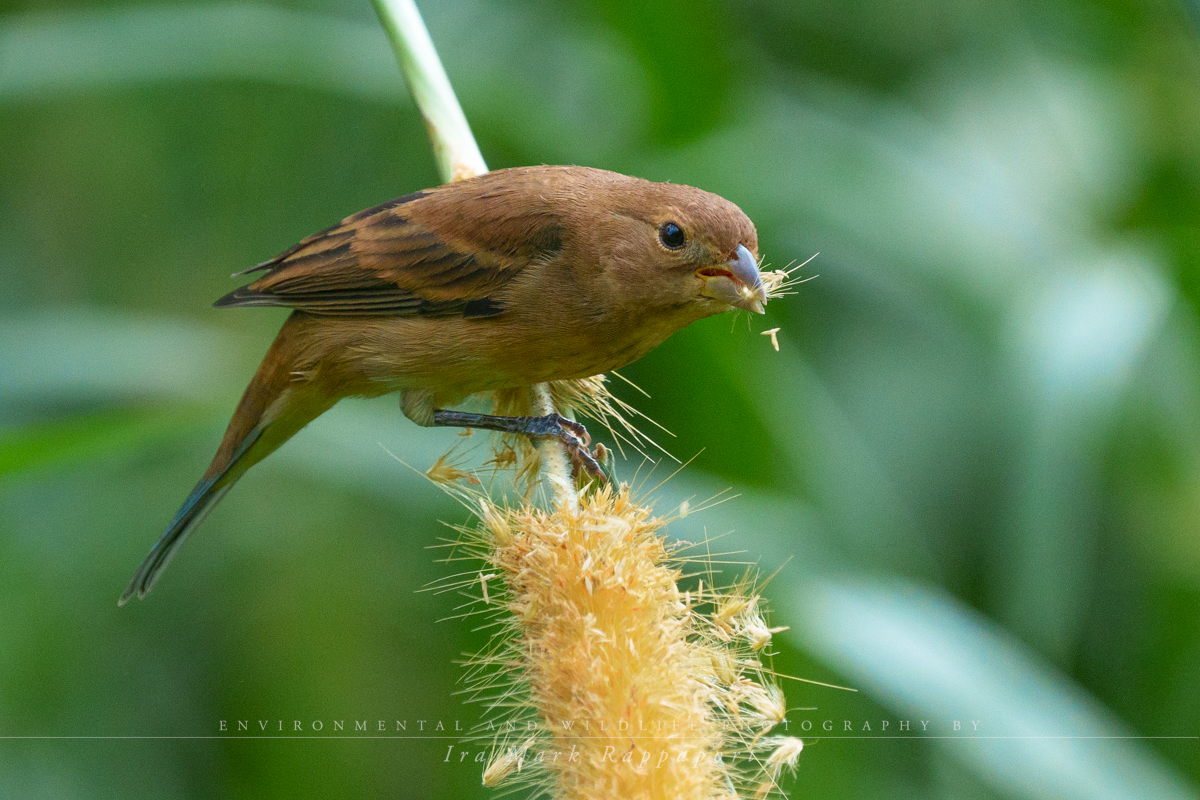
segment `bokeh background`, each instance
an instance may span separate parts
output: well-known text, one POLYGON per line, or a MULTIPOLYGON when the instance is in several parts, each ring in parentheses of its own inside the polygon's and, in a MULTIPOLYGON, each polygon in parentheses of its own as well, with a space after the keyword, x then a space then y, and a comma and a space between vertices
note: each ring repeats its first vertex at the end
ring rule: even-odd
MULTIPOLYGON (((662 510, 730 488, 740 497, 671 527, 779 574, 770 585, 779 672, 859 689, 853 693, 788 681, 791 733, 814 723, 790 791, 794 798, 1196 798, 1200 774, 1200 150, 1200 4, 1162 0, 923 1, 427 0, 420 4, 490 166, 573 162, 700 186, 732 198, 756 221, 767 260, 777 268, 821 254, 799 274, 814 277, 759 319, 714 318, 692 326, 624 372, 650 399, 617 382, 617 392, 675 433, 661 442, 692 466, 655 493, 662 510), (780 326, 778 354, 758 332, 780 326)), ((469 723, 454 662, 484 642, 453 596, 416 591, 453 570, 431 546, 467 514, 384 449, 422 471, 453 442, 453 433, 417 430, 389 400, 343 403, 247 476, 188 545, 148 601, 117 609, 119 591, 207 464, 235 401, 284 316, 276 310, 213 311, 209 303, 237 285, 227 277, 354 211, 438 182, 426 136, 367 0, 171 3, 4 0, 0 31, 0 797, 27 798, 487 797, 476 765, 443 762, 448 739, 286 738, 294 722, 350 720, 469 723), (221 734, 220 720, 272 726, 255 739, 221 734)))

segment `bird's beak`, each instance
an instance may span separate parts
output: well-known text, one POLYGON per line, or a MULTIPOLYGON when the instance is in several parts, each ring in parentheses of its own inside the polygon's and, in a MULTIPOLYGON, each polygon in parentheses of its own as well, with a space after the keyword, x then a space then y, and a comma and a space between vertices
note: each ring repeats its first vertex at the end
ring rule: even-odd
POLYGON ((766 292, 754 257, 744 245, 739 245, 733 257, 721 267, 706 267, 696 271, 703 283, 701 294, 739 308, 758 314, 764 314, 764 306, 767 301, 766 292))

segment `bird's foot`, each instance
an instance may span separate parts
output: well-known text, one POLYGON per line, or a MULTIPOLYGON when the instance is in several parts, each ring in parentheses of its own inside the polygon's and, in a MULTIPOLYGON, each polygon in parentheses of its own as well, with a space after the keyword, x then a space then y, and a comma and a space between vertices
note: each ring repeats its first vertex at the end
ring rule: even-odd
POLYGON ((530 428, 526 433, 532 438, 557 438, 571 459, 573 477, 578 477, 579 471, 583 470, 590 475, 603 481, 607 481, 607 476, 596 457, 588 448, 590 437, 584 425, 555 413, 546 416, 529 418, 531 423, 530 428))
POLYGON ((438 409, 434 411, 433 424, 439 426, 455 426, 523 434, 535 440, 549 438, 558 439, 572 460, 573 472, 576 476, 581 469, 590 475, 603 481, 609 480, 596 457, 588 448, 590 436, 584 426, 557 413, 541 416, 498 416, 438 409))

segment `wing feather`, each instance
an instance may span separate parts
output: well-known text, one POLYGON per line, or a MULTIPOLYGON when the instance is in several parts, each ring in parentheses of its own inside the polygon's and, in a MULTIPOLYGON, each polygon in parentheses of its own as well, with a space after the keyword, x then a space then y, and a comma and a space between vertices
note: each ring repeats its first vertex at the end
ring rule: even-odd
POLYGON ((543 213, 522 218, 519 207, 511 215, 511 224, 497 234, 497 242, 455 240, 420 217, 450 218, 454 215, 419 214, 420 201, 436 201, 439 189, 404 196, 355 214, 307 238, 275 257, 240 274, 265 271, 265 275, 217 300, 216 307, 282 306, 322 315, 404 315, 488 317, 504 313, 503 304, 492 297, 502 286, 552 249, 538 246, 543 240, 555 248, 561 246, 558 230, 542 231, 554 223, 543 213), (519 238, 522 227, 529 232, 530 245, 513 249, 514 227, 519 238))

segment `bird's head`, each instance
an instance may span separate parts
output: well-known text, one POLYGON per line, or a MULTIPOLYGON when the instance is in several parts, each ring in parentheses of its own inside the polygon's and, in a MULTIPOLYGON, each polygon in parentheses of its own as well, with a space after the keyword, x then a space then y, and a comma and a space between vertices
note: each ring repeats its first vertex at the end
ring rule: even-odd
POLYGON ((639 181, 617 203, 609 221, 615 235, 605 237, 611 273, 622 285, 622 289, 650 308, 679 310, 697 318, 736 308, 762 314, 768 297, 758 266, 758 240, 754 225, 738 206, 719 196, 690 186, 639 181))

